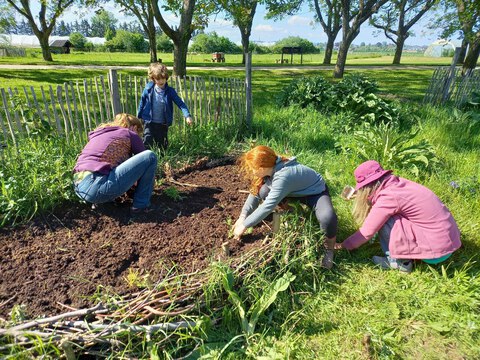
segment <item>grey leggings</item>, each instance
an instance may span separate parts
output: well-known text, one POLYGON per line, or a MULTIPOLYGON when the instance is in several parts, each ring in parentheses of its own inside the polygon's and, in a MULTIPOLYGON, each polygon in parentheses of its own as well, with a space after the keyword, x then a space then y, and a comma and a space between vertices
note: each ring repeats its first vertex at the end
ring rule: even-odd
MULTIPOLYGON (((337 230, 338 219, 332 204, 328 189, 327 187, 326 190, 319 194, 296 198, 285 198, 299 200, 315 211, 315 215, 324 233, 327 238, 332 238, 336 236, 337 230)), ((263 185, 259 192, 259 197, 263 200, 266 198, 270 190, 267 185, 263 185)))

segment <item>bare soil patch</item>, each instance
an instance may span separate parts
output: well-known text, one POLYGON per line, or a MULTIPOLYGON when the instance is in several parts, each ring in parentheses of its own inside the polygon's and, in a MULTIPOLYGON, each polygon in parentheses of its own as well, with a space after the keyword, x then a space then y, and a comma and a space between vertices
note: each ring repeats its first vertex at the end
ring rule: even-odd
MULTIPOLYGON (((62 304, 76 309, 94 305, 95 301, 93 295, 100 290, 123 295, 135 292, 138 288, 129 286, 126 278, 129 273, 148 274, 153 282, 162 278, 172 266, 185 273, 203 269, 213 260, 222 256, 221 244, 228 240, 229 219, 234 222, 247 195, 239 191, 247 189, 232 161, 227 165, 191 171, 176 178, 178 182, 198 185, 201 187, 188 187, 166 183, 155 189, 151 202, 160 207, 158 211, 144 215, 133 223, 129 222, 130 199, 118 204, 103 204, 93 211, 88 204, 73 204, 47 216, 37 218, 25 225, 17 228, 0 230, 0 317, 9 318, 8 314, 14 304, 25 304, 28 316, 52 315, 68 311, 62 304), (176 200, 166 195, 165 189, 173 186, 180 192, 181 198, 176 200)), ((244 237, 242 242, 232 243, 231 256, 237 256, 259 245, 268 228, 264 225, 256 227, 253 233, 244 237)))

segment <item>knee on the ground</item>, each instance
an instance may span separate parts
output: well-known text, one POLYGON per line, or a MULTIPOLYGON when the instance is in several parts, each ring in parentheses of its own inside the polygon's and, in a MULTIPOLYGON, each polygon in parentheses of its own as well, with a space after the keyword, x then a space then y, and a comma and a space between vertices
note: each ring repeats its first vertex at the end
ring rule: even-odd
POLYGON ((336 213, 333 211, 316 211, 316 215, 317 219, 320 224, 321 228, 325 231, 326 236, 330 238, 336 235, 337 229, 338 219, 336 213))

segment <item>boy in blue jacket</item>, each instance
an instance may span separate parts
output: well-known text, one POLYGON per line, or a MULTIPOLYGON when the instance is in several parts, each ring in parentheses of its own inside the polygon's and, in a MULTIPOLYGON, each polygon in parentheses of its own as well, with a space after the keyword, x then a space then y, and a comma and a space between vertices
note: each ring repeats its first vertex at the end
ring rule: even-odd
POLYGON ((178 95, 174 89, 168 86, 167 81, 169 76, 167 67, 163 64, 159 63, 153 63, 149 66, 148 73, 148 77, 150 81, 146 86, 143 91, 138 109, 137 117, 143 120, 144 124, 143 142, 146 147, 150 148, 155 144, 165 151, 168 144, 168 127, 173 123, 173 102, 177 105, 182 112, 188 125, 192 124, 193 120, 186 105, 178 95))

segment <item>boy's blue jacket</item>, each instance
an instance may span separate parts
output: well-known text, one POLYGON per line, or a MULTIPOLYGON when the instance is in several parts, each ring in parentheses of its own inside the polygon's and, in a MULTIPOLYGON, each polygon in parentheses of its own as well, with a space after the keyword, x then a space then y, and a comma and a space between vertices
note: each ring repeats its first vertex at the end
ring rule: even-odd
MULTIPOLYGON (((172 125, 173 119, 173 101, 180 108, 182 112, 184 117, 191 116, 188 109, 186 105, 178 95, 176 91, 172 88, 165 84, 165 88, 164 95, 166 97, 165 102, 165 117, 168 126, 172 125)), ((145 87, 143 91, 137 113, 137 117, 141 119, 147 123, 152 121, 152 107, 154 91, 154 82, 150 81, 145 87)))

